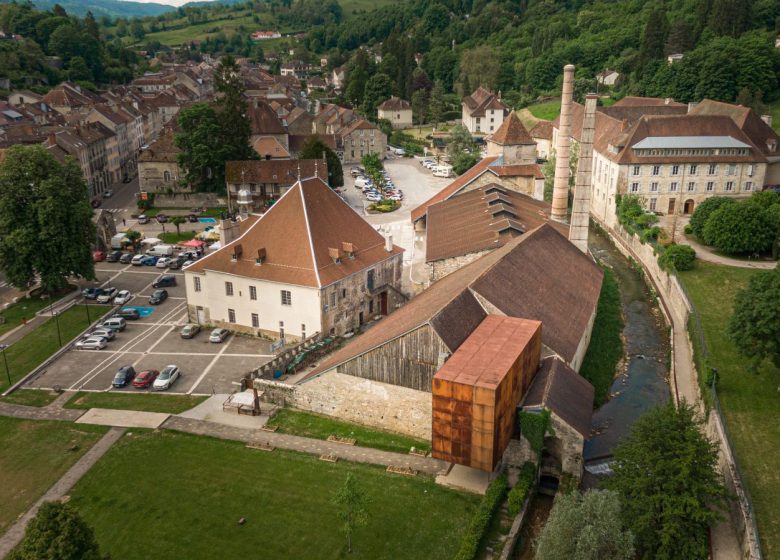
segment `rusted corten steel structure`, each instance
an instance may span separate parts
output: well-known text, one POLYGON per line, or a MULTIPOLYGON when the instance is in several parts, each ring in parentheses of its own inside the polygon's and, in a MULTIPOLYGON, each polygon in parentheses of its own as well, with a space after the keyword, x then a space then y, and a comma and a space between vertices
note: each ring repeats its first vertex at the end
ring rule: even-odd
POLYGON ((488 315, 436 374, 432 386, 432 447, 433 457, 489 472, 496 468, 513 434, 517 407, 531 384, 540 364, 542 340, 542 322, 496 315, 488 315))

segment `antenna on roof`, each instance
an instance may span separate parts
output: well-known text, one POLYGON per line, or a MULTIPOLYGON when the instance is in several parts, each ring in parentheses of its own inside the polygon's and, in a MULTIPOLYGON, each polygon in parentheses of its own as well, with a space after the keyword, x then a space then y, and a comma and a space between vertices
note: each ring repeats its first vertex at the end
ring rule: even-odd
POLYGON ((299 159, 297 166, 297 178, 299 182, 301 179, 301 172, 300 161, 299 159))

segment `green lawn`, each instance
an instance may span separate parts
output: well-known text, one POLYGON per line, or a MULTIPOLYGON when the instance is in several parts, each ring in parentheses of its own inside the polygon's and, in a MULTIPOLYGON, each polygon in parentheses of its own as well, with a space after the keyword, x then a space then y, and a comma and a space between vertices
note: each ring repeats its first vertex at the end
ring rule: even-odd
POLYGON ((141 42, 144 44, 150 41, 158 41, 162 44, 167 45, 180 45, 195 40, 202 40, 210 36, 215 36, 219 31, 229 35, 236 33, 240 26, 245 26, 247 35, 256 27, 250 14, 231 19, 227 18, 201 23, 194 24, 178 29, 169 30, 152 33, 147 33, 141 42))
POLYGON ((176 414, 186 411, 206 400, 206 396, 174 395, 155 393, 77 392, 64 406, 65 408, 76 409, 103 408, 167 413, 176 414))
MULTIPOLYGON (((17 303, 11 305, 5 310, 0 312, 0 316, 6 321, 0 325, 0 335, 11 330, 21 324, 23 319, 29 320, 33 318, 37 312, 48 306, 53 302, 49 299, 42 299, 38 297, 20 299, 17 303)), ((75 286, 70 286, 70 288, 53 298, 55 302, 69 294, 75 290, 75 286)))
POLYGON ((0 469, 0 534, 4 533, 15 519, 28 509, 37 500, 99 439, 106 429, 102 427, 51 421, 31 421, 0 417, 0 469))
POLYGON ((408 453, 411 447, 430 451, 431 446, 429 442, 389 432, 369 428, 354 424, 333 419, 329 417, 288 409, 280 409, 268 422, 269 427, 278 426, 280 433, 286 433, 319 439, 326 439, 331 435, 356 439, 358 446, 370 447, 400 453, 408 453))
POLYGON ((620 291, 613 272, 608 268, 604 268, 604 276, 590 343, 581 368, 580 372, 595 388, 594 406, 599 407, 607 400, 609 389, 614 379, 616 367, 623 355, 623 346, 621 335, 623 324, 621 310, 620 291))
POLYGON ((535 117, 542 120, 552 121, 559 115, 561 103, 559 99, 528 106, 527 108, 531 113, 535 117))
MULTIPOLYGON (((196 231, 180 231, 182 232, 177 234, 175 231, 171 232, 169 231, 158 236, 164 243, 172 244, 176 244, 180 242, 187 241, 193 239, 197 233, 196 231)), ((165 227, 171 227, 170 225, 165 227)))
POLYGON ((780 133, 780 100, 777 100, 769 105, 769 111, 772 118, 772 126, 775 131, 780 133))
POLYGON ((0 398, 0 402, 5 402, 9 403, 37 407, 42 407, 46 406, 55 400, 59 394, 46 390, 23 389, 19 389, 4 397, 0 398))
POLYGON ((710 354, 710 363, 719 370, 719 396, 730 432, 734 449, 741 467, 754 505, 765 558, 780 558, 780 509, 776 505, 780 494, 780 408, 780 396, 777 391, 780 372, 767 362, 757 374, 747 370, 747 360, 739 356, 726 334, 726 326, 732 311, 734 298, 737 291, 747 285, 749 279, 760 271, 748 269, 725 267, 697 261, 696 269, 679 273, 701 317, 705 337, 710 354))
MULTIPOLYGON (((5 350, 12 383, 22 378, 53 354, 61 347, 59 340, 65 345, 69 342, 89 325, 85 309, 83 305, 77 305, 60 314, 57 320, 51 318, 31 331, 21 339, 5 350), (58 340, 58 328, 59 323, 60 338, 58 340)), ((112 307, 101 305, 90 305, 90 317, 92 321, 109 311, 112 307)), ((3 365, 0 374, 0 392, 9 386, 3 365)))
POLYGON ((162 430, 123 437, 71 491, 71 502, 93 527, 102 551, 122 560, 153 558, 159 560, 186 558, 192 560, 220 558, 395 559, 451 559, 459 546, 462 529, 468 524, 480 497, 453 491, 435 484, 430 478, 389 475, 380 467, 345 462, 325 463, 312 456, 282 451, 267 452, 245 448, 244 444, 162 430), (368 499, 368 524, 354 533, 352 555, 347 555, 332 499, 350 471, 368 499), (246 525, 237 524, 243 516, 246 525))

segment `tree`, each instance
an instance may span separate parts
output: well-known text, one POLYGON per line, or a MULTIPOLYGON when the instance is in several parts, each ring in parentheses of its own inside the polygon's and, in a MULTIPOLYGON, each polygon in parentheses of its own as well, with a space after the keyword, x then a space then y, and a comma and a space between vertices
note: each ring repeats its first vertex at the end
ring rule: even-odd
POLYGON ((377 73, 366 82, 363 98, 362 107, 364 114, 370 117, 375 117, 376 113, 376 109, 379 104, 391 96, 393 89, 393 85, 389 77, 385 74, 377 73))
POLYGON ((142 235, 139 231, 133 230, 128 230, 124 233, 130 243, 134 253, 136 250, 138 241, 141 239, 142 235))
POLYGON ((328 182, 331 188, 336 188, 344 185, 343 171, 341 163, 336 153, 323 143, 321 139, 318 135, 312 135, 307 138, 303 145, 298 159, 325 159, 327 164, 328 172, 328 182))
POLYGON ((732 204, 736 201, 727 197, 712 197, 705 200, 696 207, 690 221, 690 225, 693 232, 700 239, 704 240, 704 228, 709 218, 715 210, 726 204, 732 204))
POLYGON ((737 293, 734 304, 734 311, 729 321, 728 328, 728 336, 742 355, 752 360, 752 369, 756 372, 762 360, 769 359, 776 367, 780 367, 780 267, 769 271, 762 271, 753 276, 746 288, 737 293))
POLYGON ((358 486, 352 473, 347 473, 344 484, 337 494, 334 496, 333 501, 338 508, 337 514, 342 523, 341 530, 346 535, 348 552, 352 553, 352 536, 355 529, 365 525, 367 521, 367 500, 358 486))
POLYGON ((449 13, 446 7, 439 3, 431 3, 425 12, 422 19, 422 31, 427 35, 435 34, 445 29, 449 23, 449 13))
POLYGON ((417 123, 421 125, 426 122, 426 114, 428 111, 428 92, 424 89, 419 89, 413 93, 411 103, 412 110, 417 119, 417 123))
POLYGON ((640 53, 640 66, 643 70, 651 61, 663 58, 664 54, 664 47, 669 26, 665 10, 662 6, 658 6, 651 12, 644 29, 640 53))
POLYGON ((9 560, 100 560, 105 557, 101 556, 92 528, 86 523, 72 506, 58 502, 46 502, 40 508, 36 516, 31 520, 26 529, 24 538, 19 545, 9 556, 9 560))
POLYGON ((185 183, 193 185, 198 192, 221 192, 225 187, 224 176, 225 162, 230 159, 231 148, 225 145, 222 125, 216 112, 212 106, 205 103, 197 103, 180 110, 177 116, 181 132, 175 136, 175 143, 182 151, 178 156, 178 163, 183 170, 185 183))
POLYGON ((170 221, 176 228, 177 235, 180 235, 180 226, 188 221, 187 220, 186 218, 182 216, 173 216, 170 221))
POLYGON ((725 253, 733 254, 746 253, 758 253, 770 251, 777 235, 772 219, 766 210, 746 201, 737 203, 724 205, 712 213, 705 226, 703 238, 706 244, 714 246, 725 253))
POLYGON ((496 88, 500 72, 500 58, 497 51, 491 46, 483 45, 466 51, 463 53, 460 64, 460 75, 464 90, 463 94, 468 95, 471 93, 470 88, 476 89, 480 85, 492 90, 496 88))
POLYGON ((708 22, 708 28, 717 35, 728 35, 734 37, 739 37, 748 27, 750 20, 752 9, 752 0, 713 0, 708 22))
POLYGON ((433 90, 432 88, 428 108, 428 114, 430 122, 437 126, 441 120, 444 110, 444 89, 441 81, 437 80, 434 85, 433 90))
POLYGON ((727 493, 717 472, 718 458, 718 445, 706 438, 701 428, 702 422, 692 406, 683 401, 677 409, 671 402, 650 411, 635 423, 630 433, 614 450, 613 476, 604 482, 604 487, 618 492, 626 525, 634 534, 636 547, 641 557, 674 560, 706 558, 708 554, 707 529, 721 518, 717 509, 724 504, 727 493))
POLYGON ((132 18, 130 26, 130 32, 133 37, 137 40, 141 40, 145 36, 145 32, 144 27, 140 19, 136 18, 132 18))
POLYGON ((691 270, 694 266, 696 255, 695 250, 691 247, 687 245, 680 245, 674 244, 666 248, 658 257, 658 263, 663 269, 677 271, 682 271, 691 270))
POLYGON ((626 530, 623 525, 619 497, 616 493, 608 491, 589 491, 583 494, 576 492, 557 495, 549 517, 535 545, 535 560, 632 560, 634 556, 634 537, 630 530, 626 530))
POLYGON ((216 103, 217 115, 223 132, 222 137, 231 160, 246 160, 255 158, 255 153, 250 144, 251 129, 247 115, 247 106, 244 96, 244 86, 239 67, 232 55, 225 55, 215 69, 214 78, 215 88, 221 95, 216 103))
POLYGON ((93 211, 89 203, 87 188, 76 160, 68 157, 62 165, 41 145, 16 145, 8 149, 0 166, 0 266, 11 284, 21 289, 28 287, 39 277, 43 289, 50 293, 65 287, 70 276, 94 279, 94 266, 90 246, 95 239, 95 228, 92 222, 93 211))
POLYGON ((480 159, 472 135, 464 125, 456 125, 450 132, 450 137, 447 145, 447 149, 451 159, 453 170, 456 174, 462 174, 476 164, 480 159))

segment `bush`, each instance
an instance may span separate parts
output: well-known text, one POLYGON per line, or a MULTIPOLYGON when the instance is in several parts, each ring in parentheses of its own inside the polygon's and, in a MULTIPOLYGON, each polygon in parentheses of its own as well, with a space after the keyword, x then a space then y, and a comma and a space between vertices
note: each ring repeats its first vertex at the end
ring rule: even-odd
POLYGON ((687 235, 689 235, 693 233, 693 230, 691 225, 690 224, 686 224, 684 228, 684 233, 687 235))
POLYGON ((703 238, 708 245, 714 246, 725 253, 733 254, 744 253, 758 253, 770 250, 775 240, 776 234, 775 226, 768 211, 748 202, 724 204, 710 215, 706 222, 703 238))
POLYGON ((371 204, 369 207, 370 210, 378 212, 386 213, 394 211, 400 206, 400 203, 397 201, 389 199, 383 199, 382 201, 375 203, 371 204))
POLYGON ((722 206, 728 204, 733 204, 734 200, 724 197, 713 197, 707 199, 696 207, 690 221, 689 227, 695 235, 704 241, 704 229, 709 218, 712 214, 722 206))
POLYGON ((673 271, 683 271, 690 270, 694 267, 694 263, 696 256, 695 250, 689 246, 685 245, 671 245, 662 252, 658 258, 658 262, 662 269, 673 271))
POLYGON ((493 481, 487 490, 474 515, 464 536, 459 550, 454 560, 472 560, 476 557, 480 543, 491 520, 505 496, 507 489, 507 479, 505 475, 501 475, 493 481))
POLYGON ((527 439, 531 447, 537 454, 541 453, 544 443, 544 438, 547 432, 550 422, 550 412, 546 409, 539 412, 526 412, 524 411, 518 412, 518 420, 521 434, 527 439))
POLYGON ((508 498, 508 508, 510 515, 514 517, 519 514, 528 495, 536 482, 536 468, 534 464, 530 462, 526 462, 522 467, 518 480, 514 487, 509 491, 508 498))

